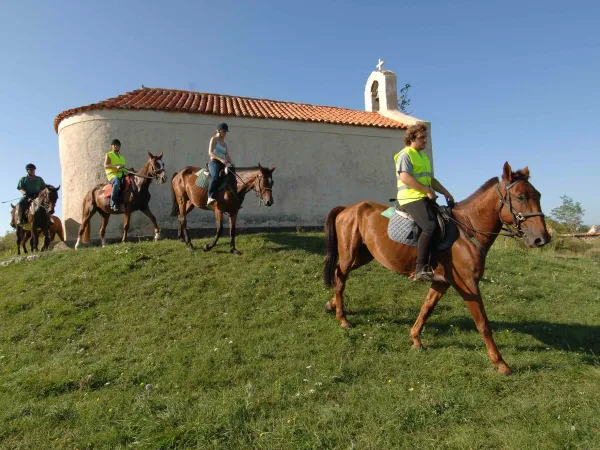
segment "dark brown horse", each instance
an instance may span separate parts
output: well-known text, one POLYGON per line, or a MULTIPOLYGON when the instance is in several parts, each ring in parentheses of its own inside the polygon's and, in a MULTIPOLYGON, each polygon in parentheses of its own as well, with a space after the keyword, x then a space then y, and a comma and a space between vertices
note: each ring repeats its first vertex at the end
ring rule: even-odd
POLYGON ((162 160, 163 152, 155 156, 148 152, 149 159, 141 170, 130 176, 134 178, 133 189, 130 196, 126 191, 123 196, 123 203, 120 211, 113 212, 109 205, 109 199, 105 194, 105 187, 111 183, 102 183, 89 190, 83 199, 82 220, 78 233, 78 238, 75 246, 76 250, 82 242, 88 242, 90 235, 90 220, 97 211, 101 216, 101 224, 99 233, 103 247, 105 244, 104 235, 111 214, 119 214, 124 213, 124 221, 122 242, 126 241, 129 225, 130 217, 133 212, 138 210, 142 212, 152 221, 156 240, 160 239, 160 231, 155 217, 149 209, 149 203, 151 196, 149 192, 149 186, 152 180, 156 180, 157 184, 165 183, 166 179, 165 169, 162 160))
MULTIPOLYGON (((54 239, 57 235, 61 241, 65 241, 63 226, 61 220, 57 216, 53 215, 51 217, 52 221, 49 225, 48 231, 50 244, 54 239)), ((26 243, 31 239, 32 235, 31 230, 25 230, 25 232, 21 243, 24 253, 27 253, 26 243)), ((33 241, 31 241, 31 252, 40 250, 33 246, 33 241)), ((38 230, 41 231, 41 229, 38 230)))
MULTIPOLYGON (((502 229, 507 229, 512 236, 522 238, 528 247, 541 247, 550 241, 540 204, 540 194, 529 182, 529 172, 528 168, 513 173, 509 164, 505 163, 501 182, 496 178, 491 179, 472 195, 456 205, 453 211, 454 218, 459 222, 460 236, 450 249, 440 253, 438 266, 435 270, 435 278, 427 294, 419 315, 410 332, 413 348, 422 349, 420 337, 425 322, 449 286, 453 286, 463 298, 484 340, 492 363, 500 373, 511 374, 511 369, 503 360, 492 337, 492 331, 485 312, 479 287, 479 281, 484 273, 486 254, 502 229)), ((416 249, 390 240, 387 234, 388 219, 380 214, 387 206, 364 200, 349 207, 336 207, 328 215, 325 226, 327 254, 324 264, 324 280, 326 285, 335 288, 334 296, 326 305, 326 311, 335 311, 337 318, 343 328, 352 326, 346 319, 343 307, 343 292, 349 272, 375 259, 389 269, 408 276, 414 272, 416 264, 416 249)))
POLYGON ((222 232, 222 218, 224 213, 229 214, 230 240, 230 252, 237 255, 242 253, 235 248, 235 228, 237 216, 246 194, 251 191, 255 191, 262 203, 270 207, 274 202, 272 192, 273 181, 272 174, 276 167, 275 165, 270 169, 262 167, 259 163, 258 167, 240 168, 235 169, 235 176, 229 175, 229 182, 234 191, 228 189, 217 193, 215 197, 216 201, 213 205, 207 206, 208 193, 206 189, 196 186, 197 172, 202 168, 188 166, 174 175, 172 180, 173 200, 171 216, 178 216, 178 237, 191 248, 194 248, 188 234, 186 217, 194 207, 207 210, 214 209, 217 226, 216 234, 213 242, 204 246, 204 251, 209 251, 215 246, 222 232))
POLYGON ((41 251, 47 250, 51 241, 49 237, 50 218, 54 211, 56 203, 58 199, 58 192, 61 186, 55 187, 48 184, 31 203, 27 212, 27 223, 24 225, 18 225, 17 208, 13 207, 11 214, 11 225, 16 229, 17 243, 17 253, 20 254, 20 249, 22 245, 26 254, 25 242, 29 239, 28 234, 31 238, 31 251, 38 250, 39 236, 41 232, 45 238, 41 251))

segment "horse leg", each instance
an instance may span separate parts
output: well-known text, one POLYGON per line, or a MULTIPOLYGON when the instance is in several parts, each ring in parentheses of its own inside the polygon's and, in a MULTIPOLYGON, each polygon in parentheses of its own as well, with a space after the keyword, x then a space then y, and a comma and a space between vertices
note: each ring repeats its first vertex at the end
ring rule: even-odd
POLYGON ((48 250, 50 242, 50 241, 47 223, 46 225, 42 231, 43 231, 44 237, 44 242, 43 246, 41 250, 43 252, 47 250, 48 250))
POLYGON ((445 293, 449 286, 448 284, 433 283, 427 294, 419 315, 410 332, 410 336, 413 343, 412 347, 416 349, 421 349, 423 346, 420 339, 421 333, 426 321, 433 311, 438 302, 445 293))
POLYGON ((237 215, 237 211, 234 215, 230 215, 229 219, 230 233, 230 252, 233 254, 237 255, 241 255, 242 253, 235 248, 235 231, 237 215))
POLYGON ((187 202, 187 206, 185 201, 181 200, 182 201, 178 201, 179 210, 178 221, 178 238, 185 242, 190 249, 194 249, 194 247, 189 236, 187 228, 187 214, 193 209, 194 205, 189 201, 187 202))
MULTIPOLYGON (((96 209, 92 204, 84 205, 82 213, 82 221, 79 228, 78 233, 78 238, 75 245, 75 249, 78 249, 83 238, 85 233, 85 237, 84 241, 87 241, 89 238, 89 230, 91 218, 92 218, 96 211, 96 209)), ((102 211, 99 208, 98 211, 102 211)))
POLYGON ((154 227, 154 231, 155 235, 154 236, 154 240, 155 242, 159 240, 160 238, 160 230, 159 228, 155 217, 150 210, 148 205, 147 204, 145 208, 141 210, 152 222, 154 227))
POLYGON ((208 251, 212 249, 216 244, 218 240, 222 233, 222 219, 223 213, 217 209, 215 207, 215 215, 217 226, 216 234, 214 239, 212 243, 210 244, 205 244, 204 248, 204 251, 208 251))
POLYGON ((99 210, 99 214, 101 215, 101 223, 99 231, 99 235, 101 239, 101 246, 104 247, 105 245, 105 238, 104 238, 107 226, 109 221, 110 216, 111 215, 101 210, 99 210))
POLYGON ((504 361, 498 350, 492 335, 492 330, 485 312, 479 288, 477 285, 468 288, 468 287, 456 284, 455 288, 463 298, 475 322, 477 329, 482 335, 488 352, 489 358, 500 374, 509 375, 513 372, 504 361))
POLYGON ((128 233, 131 211, 126 209, 124 215, 123 235, 121 243, 125 243, 127 238, 127 233, 128 233))
POLYGON ((28 253, 25 244, 26 242, 23 235, 25 234, 22 228, 17 227, 16 233, 17 241, 17 254, 20 255, 21 253, 21 244, 23 247, 24 253, 28 253))

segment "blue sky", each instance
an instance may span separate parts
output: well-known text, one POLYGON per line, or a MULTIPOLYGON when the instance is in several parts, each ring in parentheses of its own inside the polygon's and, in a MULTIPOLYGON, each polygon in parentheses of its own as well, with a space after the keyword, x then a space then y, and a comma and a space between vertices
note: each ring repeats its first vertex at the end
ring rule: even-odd
MULTIPOLYGON (((4 175, 0 180, 1 202, 18 196, 16 185, 27 162, 34 162, 46 182, 57 185, 61 182, 57 136, 52 121, 63 110, 96 102, 145 86, 184 89, 364 109, 363 88, 379 57, 398 75, 398 84, 411 83, 412 115, 431 121, 436 177, 459 199, 465 198, 489 178, 499 174, 505 160, 515 168, 530 167, 533 185, 542 193, 542 206, 546 212, 561 204, 560 195, 567 195, 585 207, 585 224, 600 224, 600 203, 597 198, 600 157, 600 2, 585 1, 559 2, 554 1, 486 2, 477 1, 387 2, 327 1, 311 2, 230 1, 150 2, 135 1, 71 2, 0 1, 0 146, 4 175)), ((9 205, 0 203, 0 235, 9 229, 9 205)), ((393 170, 392 155, 399 149, 390 149, 390 167, 381 167, 382 172, 393 170)))

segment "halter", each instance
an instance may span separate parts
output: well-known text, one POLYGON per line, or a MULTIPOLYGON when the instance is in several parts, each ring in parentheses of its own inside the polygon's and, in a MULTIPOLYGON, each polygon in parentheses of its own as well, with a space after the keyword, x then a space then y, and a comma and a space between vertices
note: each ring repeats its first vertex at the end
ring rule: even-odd
POLYGON ((521 224, 525 222, 528 218, 538 216, 544 217, 544 213, 540 212, 527 213, 515 212, 512 206, 512 201, 510 193, 510 189, 524 180, 518 180, 510 184, 504 183, 505 187, 505 195, 503 196, 500 191, 500 182, 495 186, 500 199, 500 205, 498 213, 500 221, 502 222, 502 230, 506 232, 508 236, 514 237, 522 239, 524 235, 523 231, 521 229, 521 224), (513 224, 509 224, 503 221, 501 215, 501 211, 504 206, 507 207, 513 218, 513 224))

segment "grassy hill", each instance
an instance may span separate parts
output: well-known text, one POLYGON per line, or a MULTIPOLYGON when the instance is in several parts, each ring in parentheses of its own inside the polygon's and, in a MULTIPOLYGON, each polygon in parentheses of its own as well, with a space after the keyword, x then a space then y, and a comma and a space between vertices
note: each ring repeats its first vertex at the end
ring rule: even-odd
POLYGON ((600 286, 597 249, 587 249, 585 258, 564 243, 547 250, 528 251, 500 243, 489 253, 487 274, 482 283, 485 305, 502 355, 516 373, 510 377, 498 376, 491 367, 482 340, 460 298, 449 290, 423 331, 424 352, 410 350, 409 330, 418 313, 427 288, 372 264, 351 274, 346 293, 354 329, 344 330, 322 308, 333 292, 322 285, 323 237, 321 233, 267 233, 238 237, 241 258, 230 255, 225 241, 210 253, 190 252, 178 241, 118 245, 45 255, 37 260, 0 267, 0 447, 5 448, 485 448, 600 448, 600 286))

